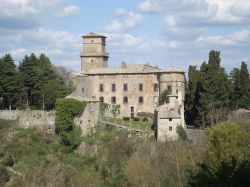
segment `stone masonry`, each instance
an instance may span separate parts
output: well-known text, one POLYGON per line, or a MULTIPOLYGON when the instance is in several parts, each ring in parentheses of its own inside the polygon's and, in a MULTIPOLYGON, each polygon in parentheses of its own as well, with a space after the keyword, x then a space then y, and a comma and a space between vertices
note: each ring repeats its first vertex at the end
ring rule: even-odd
POLYGON ((139 112, 143 112, 154 113, 155 109, 160 106, 158 102, 160 94, 166 90, 170 91, 172 96, 170 99, 171 106, 177 104, 176 108, 178 108, 179 118, 177 123, 185 125, 184 116, 184 106, 185 84, 185 80, 184 71, 177 69, 170 68, 166 69, 162 69, 146 64, 131 64, 122 62, 120 67, 108 67, 108 60, 109 54, 107 53, 105 48, 106 44, 106 37, 104 36, 93 33, 89 33, 89 34, 82 36, 83 40, 83 52, 80 53, 81 59, 81 72, 77 73, 71 73, 71 77, 74 83, 76 90, 69 97, 92 102, 96 101, 108 103, 112 105, 118 103, 121 107, 121 113, 119 117, 136 117, 139 112))

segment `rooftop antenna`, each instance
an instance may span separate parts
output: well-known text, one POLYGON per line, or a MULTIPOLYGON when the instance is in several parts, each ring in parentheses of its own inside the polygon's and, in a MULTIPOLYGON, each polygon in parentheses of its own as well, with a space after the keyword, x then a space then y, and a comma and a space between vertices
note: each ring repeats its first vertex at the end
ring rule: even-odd
POLYGON ((173 69, 173 61, 171 56, 170 59, 170 68, 173 69))

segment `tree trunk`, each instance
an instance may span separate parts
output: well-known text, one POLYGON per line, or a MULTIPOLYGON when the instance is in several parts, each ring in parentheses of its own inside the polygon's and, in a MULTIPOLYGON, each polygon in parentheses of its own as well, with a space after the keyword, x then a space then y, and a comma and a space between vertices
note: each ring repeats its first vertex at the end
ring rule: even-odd
POLYGON ((43 110, 45 110, 45 106, 44 95, 43 96, 43 107, 42 105, 43 110))
POLYGON ((12 105, 11 107, 12 103, 10 98, 9 103, 9 110, 12 110, 12 105))

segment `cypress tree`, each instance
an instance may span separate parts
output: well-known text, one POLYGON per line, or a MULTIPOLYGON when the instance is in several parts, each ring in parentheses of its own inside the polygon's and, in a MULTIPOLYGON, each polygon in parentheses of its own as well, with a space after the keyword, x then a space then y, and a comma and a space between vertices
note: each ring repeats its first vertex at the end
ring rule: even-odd
POLYGON ((227 75, 225 72, 224 68, 221 68, 220 63, 221 61, 220 56, 220 52, 212 50, 209 54, 209 59, 208 63, 204 62, 201 67, 201 88, 200 97, 201 111, 203 118, 203 125, 213 124, 222 120, 225 118, 229 108, 229 99, 231 86, 227 75))
POLYGON ((242 62, 240 71, 240 75, 239 92, 239 101, 238 106, 241 108, 250 109, 250 83, 249 72, 247 66, 248 65, 244 62, 242 62))
POLYGON ((200 116, 199 112, 200 108, 199 103, 199 96, 198 91, 199 93, 199 87, 198 87, 200 80, 200 73, 196 66, 189 66, 188 77, 189 77, 188 82, 186 87, 185 104, 185 113, 186 123, 189 125, 195 125, 195 126, 200 124, 200 116))

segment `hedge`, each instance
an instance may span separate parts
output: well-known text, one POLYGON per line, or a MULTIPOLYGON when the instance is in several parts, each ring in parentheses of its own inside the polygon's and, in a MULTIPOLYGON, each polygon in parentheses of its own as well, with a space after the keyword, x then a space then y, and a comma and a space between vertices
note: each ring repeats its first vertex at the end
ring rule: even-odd
POLYGON ((63 99, 61 98, 56 100, 56 117, 55 121, 56 127, 56 133, 60 136, 62 145, 63 144, 69 146, 73 149, 75 149, 80 143, 81 129, 74 124, 74 118, 80 115, 84 110, 86 106, 86 102, 81 102, 74 99, 63 99))

